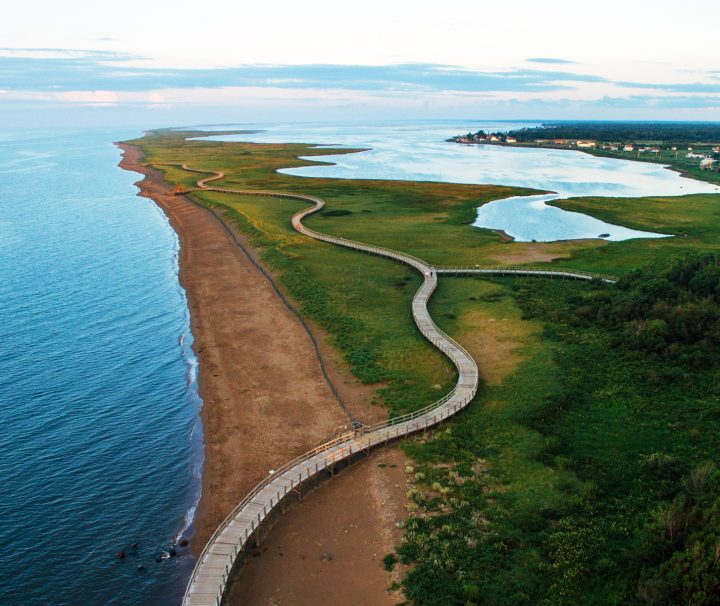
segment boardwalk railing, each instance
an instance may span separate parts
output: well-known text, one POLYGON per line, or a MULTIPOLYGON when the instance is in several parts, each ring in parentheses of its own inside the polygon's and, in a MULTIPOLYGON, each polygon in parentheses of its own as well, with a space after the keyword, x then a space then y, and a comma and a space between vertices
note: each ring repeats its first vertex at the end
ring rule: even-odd
POLYGON ((458 275, 470 275, 474 274, 483 275, 537 276, 554 277, 592 281, 593 280, 598 280, 606 283, 613 284, 617 282, 617 276, 587 272, 581 270, 557 268, 512 266, 500 267, 457 266, 435 267, 437 274, 458 275))
POLYGON ((209 186, 208 183, 222 179, 224 173, 191 168, 183 164, 185 171, 211 175, 197 181, 197 189, 231 194, 295 199, 311 203, 311 207, 299 211, 292 218, 293 228, 302 234, 318 240, 396 260, 415 268, 423 275, 424 281, 412 300, 412 314, 421 334, 450 359, 457 369, 457 382, 453 389, 441 399, 421 409, 372 425, 361 425, 340 434, 274 470, 254 488, 233 510, 211 536, 199 557, 187 587, 183 602, 184 606, 219 606, 224 596, 228 579, 239 555, 256 534, 260 525, 284 498, 301 489, 303 484, 325 470, 333 470, 336 464, 345 461, 378 445, 428 428, 455 414, 472 400, 478 390, 479 374, 475 361, 465 349, 436 326, 427 309, 427 304, 437 285, 438 274, 476 274, 554 275, 567 278, 584 279, 605 278, 579 272, 558 271, 530 268, 435 268, 419 258, 393 250, 316 232, 302 225, 303 218, 322 209, 326 203, 318 197, 284 192, 241 190, 209 186))

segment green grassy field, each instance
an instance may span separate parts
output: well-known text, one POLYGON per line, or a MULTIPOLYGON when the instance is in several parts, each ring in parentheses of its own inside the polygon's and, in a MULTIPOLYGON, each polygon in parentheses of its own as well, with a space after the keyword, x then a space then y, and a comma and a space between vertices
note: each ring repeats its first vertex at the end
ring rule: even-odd
MULTIPOLYGON (((484 383, 474 402, 448 425, 405 446, 413 462, 410 522, 397 556, 412 566, 403 586, 409 601, 421 605, 470 604, 673 604, 659 567, 678 545, 666 543, 658 516, 683 491, 683 480, 703 461, 719 459, 714 439, 720 426, 717 371, 713 365, 671 374, 664 361, 618 347, 605 329, 576 321, 576 309, 597 286, 554 280, 482 280, 471 278, 443 278, 429 308, 438 325, 465 345, 478 361, 484 383)), ((672 238, 611 243, 597 240, 545 244, 508 242, 492 231, 470 228, 476 206, 490 200, 529 191, 493 186, 299 178, 275 173, 276 168, 307 164, 296 157, 329 153, 304 146, 185 141, 183 133, 162 131, 135 142, 146 151, 146 161, 164 171, 169 182, 191 188, 197 176, 164 163, 186 162, 194 167, 225 172, 227 187, 285 190, 320 196, 328 203, 323 212, 306 220, 316 230, 402 250, 437 264, 537 264, 557 256, 555 265, 622 275, 653 261, 661 263, 695 252, 714 250, 720 241, 719 194, 669 198, 564 200, 557 205, 631 227, 677 234, 672 238)), ((376 387, 376 401, 393 413, 420 408, 444 394, 455 380, 451 365, 422 339, 409 314, 410 302, 421 278, 402 265, 307 239, 294 232, 289 223, 300 202, 205 192, 193 194, 200 203, 217 208, 247 236, 307 317, 328 331, 352 372, 363 381, 376 387)), ((692 604, 717 604, 697 590, 692 604)))
MULTIPOLYGON (((411 603, 426 605, 460 604, 715 604, 714 597, 701 598, 716 574, 696 575, 706 582, 702 590, 681 593, 672 581, 653 593, 662 564, 683 550, 667 538, 667 523, 658 520, 697 468, 707 461, 719 461, 716 437, 720 425, 719 374, 717 367, 696 368, 664 381, 657 373, 675 370, 672 365, 616 346, 607 333, 593 326, 577 326, 572 320, 578 297, 588 295, 588 285, 555 281, 451 279, 437 294, 432 308, 453 309, 453 320, 436 313, 440 326, 459 338, 481 360, 494 331, 479 333, 463 319, 479 310, 486 321, 500 322, 516 346, 517 358, 500 384, 487 385, 474 405, 429 439, 411 442, 407 449, 415 461, 413 476, 417 489, 411 496, 417 507, 399 551, 399 559, 413 565, 404 585, 411 603)), ((693 543, 687 561, 715 562, 717 542, 702 549, 700 540, 693 543)))

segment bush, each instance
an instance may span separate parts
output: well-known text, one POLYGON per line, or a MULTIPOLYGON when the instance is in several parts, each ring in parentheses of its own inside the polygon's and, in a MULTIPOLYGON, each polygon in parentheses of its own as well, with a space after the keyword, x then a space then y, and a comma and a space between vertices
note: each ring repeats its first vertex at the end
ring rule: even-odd
POLYGON ((646 570, 644 577, 639 583, 637 595, 642 602, 656 606, 668 606, 676 604, 692 604, 696 606, 709 606, 718 604, 720 597, 720 577, 718 566, 720 562, 720 472, 714 463, 706 463, 699 466, 686 478, 683 490, 673 500, 658 509, 648 530, 656 544, 656 552, 662 555, 655 565, 646 570))
POLYGON ((581 326, 595 324, 611 333, 613 342, 617 347, 639 350, 674 362, 682 366, 697 366, 716 363, 720 358, 720 268, 716 254, 694 254, 664 266, 654 265, 634 272, 621 280, 616 289, 590 292, 575 303, 575 322, 581 326))

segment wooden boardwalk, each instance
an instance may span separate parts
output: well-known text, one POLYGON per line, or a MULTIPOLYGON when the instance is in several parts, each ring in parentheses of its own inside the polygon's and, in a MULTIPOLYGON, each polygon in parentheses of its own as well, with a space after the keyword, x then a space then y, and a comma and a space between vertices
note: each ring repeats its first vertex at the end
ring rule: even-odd
POLYGON ((427 310, 427 303, 436 288, 439 274, 535 275, 587 280, 598 279, 612 283, 614 278, 571 271, 528 268, 437 268, 412 255, 321 233, 308 228, 301 223, 305 217, 321 210, 325 204, 319 197, 272 191, 238 190, 207 185, 224 177, 224 173, 197 169, 181 165, 187 171, 211 175, 197 181, 197 189, 232 194, 294 199, 310 203, 309 207, 292 216, 292 227, 303 235, 322 241, 395 260, 413 267, 423 275, 424 281, 412 300, 412 314, 421 333, 450 359, 457 369, 458 377, 455 387, 444 397, 420 410, 370 426, 360 426, 337 436, 275 470, 256 486, 236 507, 212 535, 199 557, 187 587, 183 602, 184 606, 220 606, 229 577, 239 555, 249 542, 255 538, 261 524, 287 496, 298 493, 304 484, 325 470, 332 471, 338 463, 346 462, 378 445, 424 430, 450 417, 466 406, 477 393, 479 378, 478 369, 474 360, 466 350, 436 326, 427 310))

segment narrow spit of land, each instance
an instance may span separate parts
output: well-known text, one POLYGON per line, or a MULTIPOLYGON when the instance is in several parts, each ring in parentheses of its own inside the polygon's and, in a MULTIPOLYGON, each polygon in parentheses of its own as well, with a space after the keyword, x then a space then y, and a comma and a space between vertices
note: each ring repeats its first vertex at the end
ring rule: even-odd
MULTIPOLYGON (((348 420, 324 379, 309 338, 303 327, 277 296, 272 287, 237 244, 232 233, 209 211, 195 205, 183 196, 175 196, 160 172, 142 164, 142 151, 131 145, 119 144, 124 153, 121 167, 145 175, 138 185, 143 196, 153 199, 169 218, 180 239, 180 279, 188 297, 196 352, 200 363, 199 386, 203 401, 202 416, 205 432, 205 456, 202 484, 202 496, 196 516, 192 542, 194 551, 199 552, 216 527, 252 487, 272 468, 309 449, 348 420)), ((365 391, 329 358, 326 363, 334 377, 342 378, 346 393, 356 388, 363 396, 365 391)), ((365 399, 359 396, 352 413, 363 419, 374 418, 378 409, 360 403, 365 399)))
MULTIPOLYGON (((419 517, 410 519, 398 555, 414 565, 402 583, 406 598, 427 604, 449 596, 459 603, 486 592, 500 604, 516 600, 521 590, 528 603, 570 594, 579 601, 591 595, 626 595, 631 603, 638 572, 631 566, 648 535, 645 531, 610 574, 606 564, 619 556, 608 528, 631 528, 634 535, 657 499, 652 475, 637 456, 654 450, 679 455, 685 470, 698 458, 683 456, 686 441, 676 417, 686 407, 687 429, 707 427, 710 417, 694 418, 698 411, 714 404, 683 386, 663 399, 663 386, 641 384, 655 396, 639 401, 636 387, 644 372, 652 373, 656 364, 643 357, 634 372, 610 346, 602 330, 579 328, 583 364, 578 365, 574 348, 547 335, 530 348, 514 349, 524 361, 510 377, 484 392, 483 406, 475 406, 442 431, 410 445, 416 473, 412 503, 420 507, 419 517), (579 578, 575 562, 562 559, 566 551, 542 551, 550 547, 568 545, 576 524, 593 555, 579 578), (594 505, 585 515, 585 504, 611 505, 617 496, 625 498, 625 485, 637 486, 638 479, 651 504, 622 502, 603 517, 594 505), (438 499, 451 510, 438 518, 426 501, 438 499), (583 477, 599 481, 603 492, 586 492, 583 477), (475 527, 476 513, 496 538, 486 544, 484 525, 475 527), (610 372, 604 382, 610 389, 597 389, 607 359, 610 372), (557 417, 570 401, 576 414, 557 417), (444 500, 437 495, 434 479, 449 494, 444 500), (574 458, 555 457, 558 444, 574 458), (585 532, 595 533, 604 539, 587 543, 585 532), (467 536, 478 540, 476 549, 468 550, 467 536), (454 478, 456 465, 465 484, 458 486, 454 478), (501 559, 493 555, 496 544, 504 547, 501 559), (440 458, 438 463, 421 464, 428 456, 440 458), (540 411, 551 420, 538 426, 540 411), (544 517, 549 505, 559 517, 544 517), (464 582, 470 570, 478 584, 464 582), (672 427, 672 439, 661 430, 672 427), (601 484, 606 471, 612 480, 601 484), (469 507, 458 499, 471 498, 469 507)), ((156 134, 151 141, 138 142, 155 166, 182 161, 201 168, 223 168, 228 188, 302 191, 328 200, 330 212, 321 212, 307 223, 320 231, 415 253, 437 264, 456 262, 490 264, 496 249, 515 252, 520 245, 497 244, 490 233, 470 231, 462 241, 456 237, 468 209, 490 198, 493 188, 289 179, 270 170, 299 163, 294 156, 313 152, 302 146, 263 146, 181 142, 186 134, 156 134)), ((399 266, 293 235, 288 219, 297 209, 296 202, 200 193, 193 198, 219 212, 248 235, 299 302, 314 303, 297 283, 317 285, 329 302, 363 302, 346 310, 371 335, 391 339, 413 354, 413 376, 440 390, 450 386, 421 362, 438 357, 408 338, 407 298, 396 295, 408 278, 414 292, 418 281, 399 266), (366 317, 389 320, 384 308, 393 308, 392 331, 384 331, 366 317), (339 266, 355 268, 348 278, 339 266), (368 290, 353 288, 353 279, 368 290)), ((687 233, 687 237, 658 242, 630 241, 583 248, 569 242, 569 266, 623 274, 651 260, 671 258, 697 250, 716 249, 717 231, 713 229, 717 195, 670 198, 578 200, 571 203, 633 227, 687 233)), ((485 325, 506 319, 505 308, 511 308, 513 321, 521 316, 515 298, 526 312, 566 331, 578 299, 592 299, 595 290, 546 280, 508 285, 444 278, 431 310, 443 329, 471 344, 481 331, 483 346, 470 351, 484 359, 488 344, 485 325)), ((197 177, 178 168, 161 169, 170 183, 193 188, 197 177)), ((307 310, 333 334, 347 335, 314 309, 307 310)), ((427 402, 437 397, 430 389, 411 393, 411 402, 427 402)), ((395 414, 415 408, 399 406, 394 395, 386 400, 395 414)), ((412 387, 412 376, 383 374, 412 387)), ((395 354, 379 341, 373 352, 395 354)), ((700 455, 717 452, 708 441, 700 455)), ((693 449, 705 433, 692 434, 693 449)), ((250 567, 261 573, 263 566, 251 559, 250 567)))
POLYGON ((416 412, 391 419, 387 422, 346 432, 273 471, 244 498, 213 534, 200 556, 186 593, 184 603, 189 606, 219 604, 227 592, 227 586, 238 558, 253 538, 257 541, 260 526, 285 497, 325 470, 332 471, 338 462, 350 461, 360 453, 369 451, 374 447, 432 426, 454 415, 471 401, 477 392, 479 379, 477 365, 469 353, 435 325, 427 309, 427 304, 437 285, 439 274, 468 274, 555 276, 565 278, 587 280, 599 279, 605 282, 614 282, 613 278, 574 271, 510 268, 436 268, 412 255, 343 238, 331 236, 308 228, 302 222, 304 218, 323 209, 326 203, 318 197, 270 190, 241 190, 207 185, 224 178, 224 173, 194 168, 181 164, 184 171, 211 175, 197 180, 197 189, 222 193, 298 200, 310 203, 310 207, 295 213, 292 218, 292 228, 305 236, 342 247, 383 257, 408 265, 423 274, 423 283, 413 298, 412 315, 421 334, 448 357, 457 370, 457 384, 446 396, 416 412))

